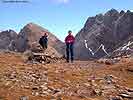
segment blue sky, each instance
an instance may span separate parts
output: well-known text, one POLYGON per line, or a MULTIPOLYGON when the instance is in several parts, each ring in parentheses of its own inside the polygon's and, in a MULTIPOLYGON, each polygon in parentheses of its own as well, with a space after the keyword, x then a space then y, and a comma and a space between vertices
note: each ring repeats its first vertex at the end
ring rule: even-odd
MULTIPOLYGON (((67 33, 67 31, 71 29, 73 31, 74 35, 83 27, 88 17, 93 16, 100 13, 104 13, 113 8, 114 8, 120 11, 121 10, 133 10, 133 0, 29 0, 29 3, 3 3, 2 0, 0 0, 0 30, 3 30, 12 29, 18 32, 22 29, 25 24, 32 22, 37 24, 47 29, 51 32, 55 34, 59 39, 64 40, 65 37, 67 33)), ((23 0, 19 0, 21 1, 23 0)))

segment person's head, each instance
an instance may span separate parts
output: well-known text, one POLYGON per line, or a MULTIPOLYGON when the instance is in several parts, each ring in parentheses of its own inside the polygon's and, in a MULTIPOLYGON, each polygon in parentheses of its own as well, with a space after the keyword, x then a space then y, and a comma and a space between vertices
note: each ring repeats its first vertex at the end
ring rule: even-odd
POLYGON ((70 31, 69 29, 68 34, 71 35, 72 33, 71 29, 70 31))
POLYGON ((48 36, 48 33, 47 32, 43 32, 43 36, 48 36))

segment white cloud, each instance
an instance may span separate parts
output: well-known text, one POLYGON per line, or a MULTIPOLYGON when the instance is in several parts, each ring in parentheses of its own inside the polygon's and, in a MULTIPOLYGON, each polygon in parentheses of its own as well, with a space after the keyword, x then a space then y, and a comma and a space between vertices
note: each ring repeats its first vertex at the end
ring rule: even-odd
POLYGON ((64 3, 65 4, 69 2, 71 0, 52 0, 55 2, 60 3, 64 3))
POLYGON ((133 12, 133 10, 129 10, 132 12, 133 12))

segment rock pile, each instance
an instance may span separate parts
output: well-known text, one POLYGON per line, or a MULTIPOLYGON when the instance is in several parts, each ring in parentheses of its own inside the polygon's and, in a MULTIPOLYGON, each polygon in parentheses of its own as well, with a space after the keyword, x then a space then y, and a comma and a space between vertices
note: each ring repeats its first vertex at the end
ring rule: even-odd
MULTIPOLYGON (((124 44, 124 45, 117 49, 113 52, 112 52, 111 56, 112 58, 117 57, 124 57, 122 56, 126 57, 133 56, 132 53, 133 55, 133 42, 130 41, 124 44)), ((132 38, 133 38, 133 37, 132 36, 132 38)), ((132 39, 132 41, 133 41, 133 40, 132 39)))
POLYGON ((120 61, 121 58, 117 58, 111 59, 107 58, 109 59, 105 58, 102 58, 96 61, 96 62, 105 64, 110 65, 114 64, 120 61))
POLYGON ((128 50, 124 51, 117 51, 112 53, 112 55, 110 55, 110 57, 101 58, 97 60, 96 61, 96 62, 105 64, 110 65, 117 63, 123 59, 127 58, 131 59, 129 58, 132 58, 132 55, 133 53, 128 51, 128 50))
POLYGON ((61 56, 63 55, 61 55, 54 50, 50 51, 49 48, 50 50, 50 46, 47 51, 46 49, 45 51, 40 48, 36 48, 39 49, 35 51, 37 52, 34 52, 29 50, 23 53, 23 58, 25 62, 36 63, 40 63, 45 64, 54 63, 58 62, 63 61, 64 58, 61 56))
POLYGON ((59 58, 50 56, 46 54, 38 53, 35 54, 34 52, 34 60, 38 62, 43 64, 54 63, 58 62, 62 60, 63 60, 63 58, 59 58))

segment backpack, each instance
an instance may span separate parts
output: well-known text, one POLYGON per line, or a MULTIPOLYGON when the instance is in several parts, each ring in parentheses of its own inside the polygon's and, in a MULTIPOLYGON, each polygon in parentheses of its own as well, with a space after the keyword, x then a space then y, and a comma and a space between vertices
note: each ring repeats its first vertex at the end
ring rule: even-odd
POLYGON ((43 38, 41 37, 39 41, 39 43, 42 47, 43 45, 43 38))

